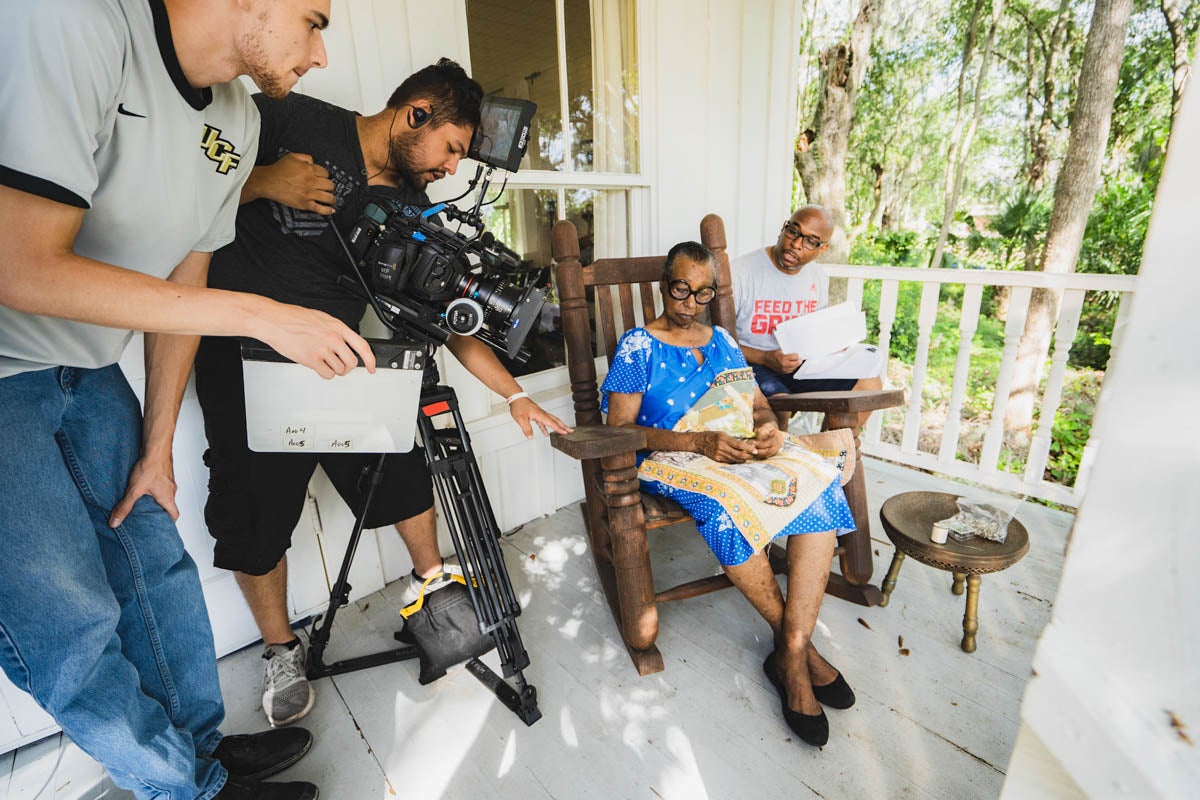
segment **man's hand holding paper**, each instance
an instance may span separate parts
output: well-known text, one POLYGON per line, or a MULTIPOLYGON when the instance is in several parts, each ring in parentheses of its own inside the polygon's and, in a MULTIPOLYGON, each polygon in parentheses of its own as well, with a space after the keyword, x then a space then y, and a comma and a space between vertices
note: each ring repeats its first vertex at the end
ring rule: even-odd
POLYGON ((865 313, 847 303, 841 303, 780 323, 774 331, 782 354, 794 354, 803 361, 793 375, 796 379, 817 378, 860 377, 880 374, 882 360, 876 346, 861 344, 866 337, 866 324, 865 313))
POLYGON ((794 353, 805 361, 838 352, 867 338, 865 313, 852 307, 850 303, 841 303, 788 320, 777 325, 774 332, 782 353, 794 353))

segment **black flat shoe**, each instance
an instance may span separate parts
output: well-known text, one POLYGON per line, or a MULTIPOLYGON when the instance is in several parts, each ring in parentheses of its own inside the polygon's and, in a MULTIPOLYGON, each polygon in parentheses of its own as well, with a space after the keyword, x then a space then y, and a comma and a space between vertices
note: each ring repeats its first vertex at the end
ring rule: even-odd
POLYGON ((300 760, 312 747, 313 737, 309 731, 298 727, 280 728, 253 734, 224 736, 212 756, 222 764, 232 776, 251 781, 259 781, 283 770, 300 760))
POLYGON ((855 694, 839 671, 835 680, 822 686, 813 685, 812 689, 815 697, 822 705, 836 709, 847 709, 853 706, 856 701, 855 694))
POLYGON ((302 782, 274 783, 251 781, 230 775, 221 791, 215 796, 214 800, 317 800, 319 793, 318 788, 312 783, 302 782))
POLYGON ((772 651, 763 663, 763 671, 777 691, 780 697, 783 716, 790 729, 805 742, 816 747, 822 747, 828 742, 829 734, 828 720, 824 711, 816 715, 807 715, 788 708, 786 688, 778 675, 775 651, 772 651))

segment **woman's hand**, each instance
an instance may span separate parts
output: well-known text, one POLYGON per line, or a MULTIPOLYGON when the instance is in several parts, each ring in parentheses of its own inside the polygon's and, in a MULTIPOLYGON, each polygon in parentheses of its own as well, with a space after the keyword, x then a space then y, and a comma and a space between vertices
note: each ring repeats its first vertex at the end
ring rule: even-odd
POLYGON ((755 451, 755 445, 753 441, 737 439, 721 432, 704 432, 698 434, 697 451, 715 461, 723 463, 743 463, 754 457, 755 451))
POLYGON ((775 421, 768 421, 756 427, 756 450, 755 457, 759 459, 765 459, 775 455, 781 450, 785 437, 775 421))

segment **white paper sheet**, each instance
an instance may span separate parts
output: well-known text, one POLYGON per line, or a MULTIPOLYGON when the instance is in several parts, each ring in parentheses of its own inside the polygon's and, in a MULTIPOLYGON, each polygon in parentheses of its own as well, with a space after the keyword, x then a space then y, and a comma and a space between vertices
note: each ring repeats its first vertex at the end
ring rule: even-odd
POLYGON ((882 377, 886 360, 875 344, 857 343, 839 352, 816 357, 805 361, 794 374, 795 379, 838 378, 858 378, 882 377))
POLYGON ((865 313, 847 302, 828 307, 781 323, 777 326, 774 332, 782 353, 795 353, 806 361, 835 353, 866 339, 866 324, 865 313))

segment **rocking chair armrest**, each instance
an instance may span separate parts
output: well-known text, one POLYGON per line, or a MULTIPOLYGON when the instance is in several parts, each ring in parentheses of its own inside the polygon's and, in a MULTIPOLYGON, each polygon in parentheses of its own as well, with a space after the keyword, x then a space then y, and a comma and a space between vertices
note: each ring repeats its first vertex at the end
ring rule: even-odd
POLYGON ((804 411, 813 411, 839 413, 858 413, 899 406, 905 403, 905 394, 903 389, 882 389, 878 390, 857 390, 814 392, 801 394, 779 395, 768 398, 772 410, 793 412, 804 411))
POLYGON ((578 460, 587 460, 607 457, 644 449, 646 445, 645 433, 639 430, 596 424, 578 426, 569 434, 551 433, 550 438, 552 447, 578 460))

